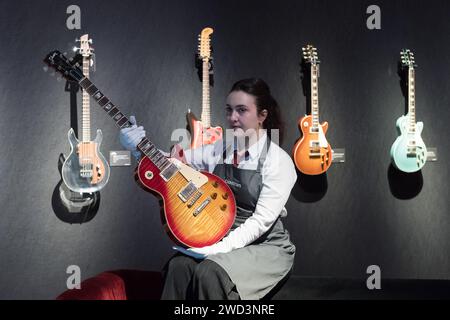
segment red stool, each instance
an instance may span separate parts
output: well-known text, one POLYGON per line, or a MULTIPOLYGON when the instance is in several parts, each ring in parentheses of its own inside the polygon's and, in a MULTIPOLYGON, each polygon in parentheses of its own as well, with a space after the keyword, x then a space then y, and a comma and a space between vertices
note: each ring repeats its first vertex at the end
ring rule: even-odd
POLYGON ((81 289, 66 290, 55 299, 60 300, 159 300, 163 289, 163 280, 161 272, 132 270, 117 270, 104 272, 92 278, 82 281, 81 285, 81 289))

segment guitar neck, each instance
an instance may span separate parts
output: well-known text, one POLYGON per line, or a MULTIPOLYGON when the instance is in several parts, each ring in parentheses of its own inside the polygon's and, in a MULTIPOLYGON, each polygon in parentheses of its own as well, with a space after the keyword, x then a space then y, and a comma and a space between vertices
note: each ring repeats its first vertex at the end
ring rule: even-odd
POLYGON ((311 67, 311 105, 312 123, 312 127, 314 128, 318 128, 319 126, 319 102, 318 87, 319 69, 319 65, 317 64, 312 64, 311 67))
POLYGON ((207 58, 203 59, 202 74, 202 107, 201 120, 203 124, 204 127, 208 128, 211 126, 210 121, 210 94, 209 71, 209 60, 210 59, 207 58))
POLYGON ((414 134, 415 130, 416 121, 415 118, 415 70, 413 67, 409 66, 408 71, 408 103, 409 125, 409 131, 414 134))
MULTIPOLYGON (((88 93, 84 90, 82 92, 82 141, 87 142, 91 140, 90 127, 90 97, 88 93)), ((83 57, 83 73, 86 78, 89 78, 90 57, 83 57)))
MULTIPOLYGON (((128 118, 120 111, 118 107, 111 102, 110 99, 103 94, 87 77, 83 77, 79 82, 80 85, 99 105, 114 121, 119 128, 127 128, 132 126, 132 125, 128 118)), ((171 163, 155 146, 146 136, 141 141, 136 147, 146 156, 161 170, 167 168, 171 163)))

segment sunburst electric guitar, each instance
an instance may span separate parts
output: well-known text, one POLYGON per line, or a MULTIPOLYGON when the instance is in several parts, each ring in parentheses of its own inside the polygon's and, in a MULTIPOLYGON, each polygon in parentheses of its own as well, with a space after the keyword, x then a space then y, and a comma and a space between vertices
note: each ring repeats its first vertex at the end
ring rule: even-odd
POLYGON ((210 44, 211 40, 210 37, 213 32, 213 28, 204 28, 199 36, 199 56, 202 61, 202 107, 201 120, 198 120, 194 114, 190 111, 187 114, 188 123, 191 134, 191 149, 199 147, 203 145, 211 144, 221 139, 223 135, 223 131, 220 126, 212 127, 211 124, 210 90, 209 71, 209 65, 211 58, 211 48, 210 44))
POLYGON ((304 60, 310 65, 311 87, 311 114, 303 117, 299 120, 298 124, 302 134, 302 138, 298 140, 293 149, 293 156, 296 167, 303 173, 309 175, 318 175, 323 173, 328 170, 332 162, 332 149, 325 136, 328 129, 328 122, 319 123, 319 100, 318 89, 319 67, 319 62, 316 48, 309 44, 306 48, 302 48, 304 60))
POLYGON ((408 109, 408 113, 398 118, 396 122, 397 131, 399 135, 393 144, 390 152, 392 161, 395 167, 404 172, 410 173, 418 171, 425 165, 427 156, 427 149, 422 139, 421 135, 423 128, 423 122, 416 122, 415 117, 416 104, 415 101, 415 66, 414 54, 408 49, 403 49, 401 52, 401 63, 403 68, 407 70, 408 74, 407 79, 407 90, 408 94, 407 99, 408 109))
MULTIPOLYGON (((97 130, 97 134, 94 140, 91 140, 90 127, 90 96, 84 89, 82 92, 82 140, 78 140, 72 127, 68 133, 68 138, 71 148, 71 152, 65 161, 62 167, 62 177, 64 182, 71 191, 83 193, 92 193, 100 190, 107 184, 110 173, 110 168, 105 158, 100 151, 102 139, 102 133, 100 129, 97 130)), ((78 49, 83 58, 82 65, 84 77, 88 78, 93 50, 90 46, 91 41, 87 34, 80 37, 80 47, 78 49)))
MULTIPOLYGON (((166 158, 154 145, 146 136, 137 146, 143 155, 136 170, 136 179, 143 188, 162 198, 163 207, 162 218, 165 229, 175 242, 190 247, 201 247, 213 244, 222 239, 230 229, 234 221, 236 213, 236 205, 234 195, 228 185, 220 178, 207 172, 199 172, 177 160, 166 158)), ((128 119, 88 78, 84 76, 80 69, 70 63, 69 59, 58 51, 53 51, 43 60, 68 79, 75 81, 83 88, 114 121, 119 128, 131 127, 131 123, 128 119)))

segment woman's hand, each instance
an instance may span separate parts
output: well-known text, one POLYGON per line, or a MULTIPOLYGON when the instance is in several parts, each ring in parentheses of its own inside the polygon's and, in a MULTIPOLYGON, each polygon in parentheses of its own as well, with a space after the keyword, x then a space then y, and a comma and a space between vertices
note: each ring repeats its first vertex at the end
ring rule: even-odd
POLYGON ((132 124, 132 126, 127 128, 121 129, 119 137, 120 142, 124 148, 130 151, 137 160, 139 160, 141 155, 140 151, 137 150, 137 146, 140 142, 145 136, 145 131, 143 126, 137 126, 135 116, 130 116, 129 120, 132 124))

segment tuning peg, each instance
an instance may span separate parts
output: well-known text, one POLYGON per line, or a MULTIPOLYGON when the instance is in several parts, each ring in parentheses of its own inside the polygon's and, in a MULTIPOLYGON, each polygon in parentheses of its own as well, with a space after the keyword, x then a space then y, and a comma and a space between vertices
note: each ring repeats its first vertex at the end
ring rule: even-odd
POLYGON ((78 37, 77 39, 76 37, 75 42, 80 42, 81 41, 78 37))
POLYGON ((75 52, 81 48, 75 46, 71 49, 75 52))
POLYGON ((94 40, 90 39, 89 38, 88 43, 92 44, 94 42, 92 41, 94 40))

